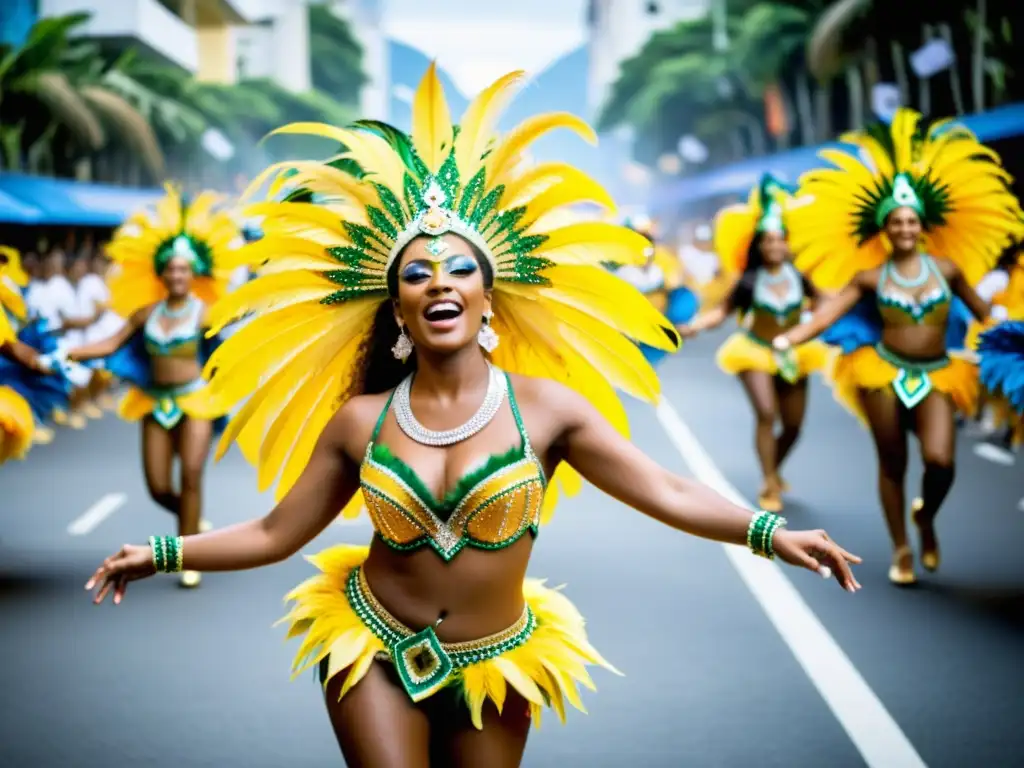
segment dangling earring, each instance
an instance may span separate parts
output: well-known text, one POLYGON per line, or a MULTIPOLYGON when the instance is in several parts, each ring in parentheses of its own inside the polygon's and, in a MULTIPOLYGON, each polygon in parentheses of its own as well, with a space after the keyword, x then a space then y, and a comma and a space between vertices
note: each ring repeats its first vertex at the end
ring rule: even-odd
POLYGON ((483 317, 483 324, 481 328, 478 332, 478 343, 486 352, 491 353, 495 350, 499 343, 499 337, 490 324, 490 320, 493 315, 492 311, 489 310, 483 317))
POLYGON ((404 326, 401 326, 399 335, 395 343, 391 349, 393 356, 404 363, 412 353, 414 349, 413 343, 407 334, 404 326))

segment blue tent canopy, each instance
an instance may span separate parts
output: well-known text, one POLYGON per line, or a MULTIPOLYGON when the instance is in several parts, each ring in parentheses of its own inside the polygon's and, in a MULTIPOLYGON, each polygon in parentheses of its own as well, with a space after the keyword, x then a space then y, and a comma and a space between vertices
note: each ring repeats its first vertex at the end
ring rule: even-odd
MULTIPOLYGON (((772 155, 752 158, 720 167, 710 171, 678 180, 661 188, 651 206, 653 214, 671 212, 684 205, 697 203, 728 195, 746 196, 765 173, 770 173, 785 181, 794 182, 805 172, 826 165, 818 153, 823 149, 829 148, 850 150, 849 146, 834 142, 812 147, 805 147, 772 155)), ((957 121, 975 133, 980 141, 987 143, 1024 134, 1024 104, 1013 104, 983 113, 962 118, 957 121)))
POLYGON ((153 203, 163 195, 162 190, 132 188, 109 185, 81 183, 71 180, 7 173, 0 173, 0 222, 46 225, 115 227, 123 223, 125 219, 139 208, 153 203), (14 205, 7 205, 10 199, 14 205))
POLYGON ((43 212, 32 206, 27 205, 0 190, 0 222, 22 224, 33 224, 39 222, 43 217, 43 212))

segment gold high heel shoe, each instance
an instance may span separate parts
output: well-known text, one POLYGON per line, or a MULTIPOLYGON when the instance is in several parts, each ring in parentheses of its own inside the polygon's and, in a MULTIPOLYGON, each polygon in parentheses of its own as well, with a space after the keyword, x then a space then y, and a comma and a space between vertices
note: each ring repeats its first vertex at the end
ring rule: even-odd
MULTIPOLYGON (((934 520, 930 525, 932 538, 935 542, 935 548, 930 550, 922 550, 920 558, 922 566, 930 572, 934 572, 938 570, 941 560, 937 539, 934 530, 934 520)), ((922 498, 918 497, 913 500, 911 507, 911 519, 922 537, 922 523, 919 516, 924 506, 924 502, 922 498)))
POLYGON ((888 574, 889 581, 895 585, 900 586, 908 586, 916 583, 916 577, 913 567, 913 553, 910 545, 905 545, 896 549, 893 555, 893 561, 890 567, 888 574), (911 563, 908 569, 901 568, 899 562, 908 556, 910 557, 911 563))

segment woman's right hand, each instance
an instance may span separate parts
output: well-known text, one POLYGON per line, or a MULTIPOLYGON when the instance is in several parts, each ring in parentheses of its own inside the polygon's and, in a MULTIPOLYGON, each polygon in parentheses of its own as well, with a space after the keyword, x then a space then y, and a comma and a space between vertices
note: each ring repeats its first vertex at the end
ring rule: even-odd
POLYGON ((683 324, 678 326, 677 327, 677 331, 683 339, 687 339, 692 338, 698 335, 699 331, 689 324, 683 324))
POLYGON ((99 585, 93 601, 97 605, 101 603, 112 590, 114 605, 118 605, 124 597, 128 582, 149 577, 157 573, 151 546, 124 545, 119 552, 105 560, 85 585, 85 590, 90 590, 99 585))

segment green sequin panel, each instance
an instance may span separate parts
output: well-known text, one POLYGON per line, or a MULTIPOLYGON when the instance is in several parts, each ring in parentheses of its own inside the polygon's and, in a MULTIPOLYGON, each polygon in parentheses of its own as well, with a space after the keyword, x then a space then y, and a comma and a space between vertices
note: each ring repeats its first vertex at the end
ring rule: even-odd
POLYGON ((367 206, 366 210, 372 226, 384 234, 388 239, 393 240, 397 237, 398 231, 394 224, 382 210, 374 206, 367 206))

